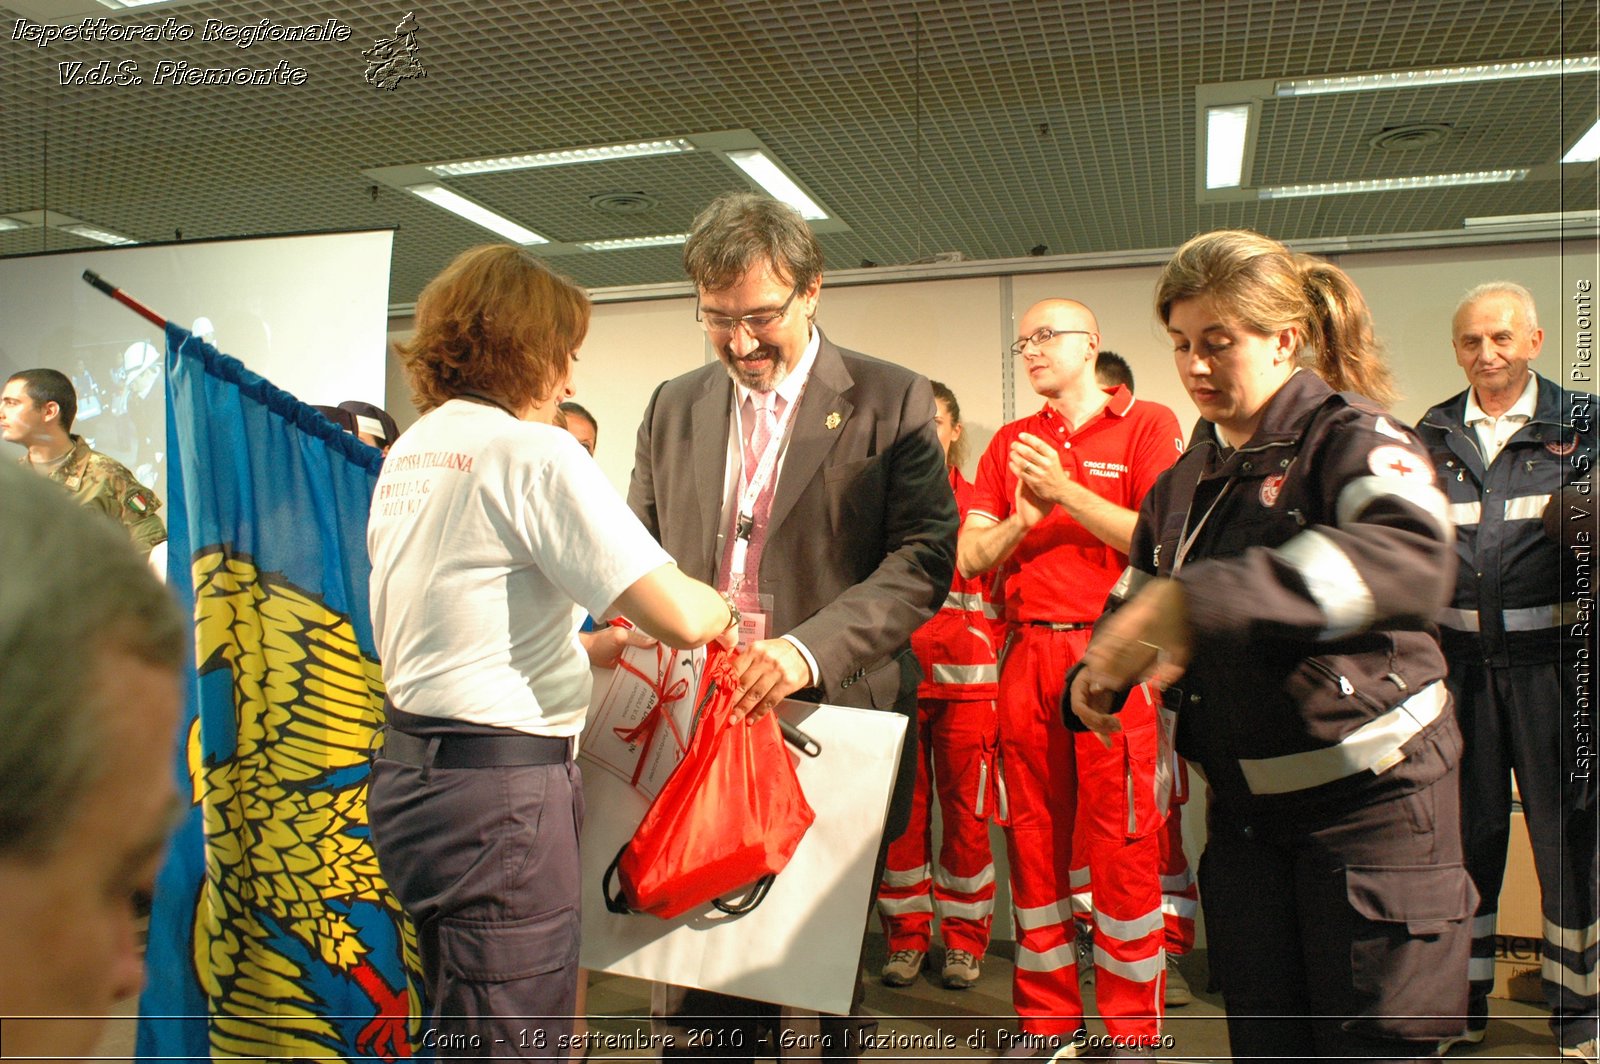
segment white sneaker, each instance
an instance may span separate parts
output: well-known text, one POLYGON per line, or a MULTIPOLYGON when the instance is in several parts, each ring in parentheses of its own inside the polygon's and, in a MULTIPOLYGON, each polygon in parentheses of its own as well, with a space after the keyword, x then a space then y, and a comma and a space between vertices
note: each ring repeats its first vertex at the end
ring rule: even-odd
POLYGON ((1577 1046, 1560 1048, 1560 1054, 1562 1058, 1578 1059, 1591 1062, 1591 1064, 1597 1060, 1597 1052, 1600 1048, 1596 1038, 1591 1038, 1577 1046))
POLYGON ((1477 1045, 1484 1041, 1486 1034, 1486 1027, 1477 1027, 1469 1026, 1460 1033, 1441 1040, 1438 1044, 1436 1052, 1439 1057, 1443 1057, 1454 1047, 1458 1045, 1477 1045))

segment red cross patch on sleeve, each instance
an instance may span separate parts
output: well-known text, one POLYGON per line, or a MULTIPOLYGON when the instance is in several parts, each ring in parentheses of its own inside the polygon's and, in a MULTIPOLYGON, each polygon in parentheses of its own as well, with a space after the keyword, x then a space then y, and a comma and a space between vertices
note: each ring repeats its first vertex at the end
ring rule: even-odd
POLYGON ((1405 448, 1387 443, 1376 447, 1368 455, 1368 466, 1376 476, 1433 482, 1433 473, 1426 461, 1405 448))

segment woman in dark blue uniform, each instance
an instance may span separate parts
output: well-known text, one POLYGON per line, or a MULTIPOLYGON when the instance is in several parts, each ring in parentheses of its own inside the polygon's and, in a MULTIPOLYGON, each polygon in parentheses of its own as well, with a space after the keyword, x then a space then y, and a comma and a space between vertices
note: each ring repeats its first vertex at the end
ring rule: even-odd
POLYGON ((1213 970, 1225 998, 1233 1052, 1252 1059, 1358 1058, 1401 1061, 1431 1057, 1437 1040, 1458 1028, 1465 1004, 1469 921, 1476 898, 1461 862, 1456 767, 1462 742, 1444 686, 1445 662, 1427 625, 1450 595, 1452 532, 1426 453, 1411 430, 1381 410, 1393 388, 1375 348, 1366 304, 1345 273, 1252 232, 1224 231, 1196 237, 1179 250, 1158 281, 1157 310, 1173 342, 1178 372, 1201 414, 1188 451, 1145 498, 1126 571, 1069 686, 1070 719, 1102 733, 1117 729, 1117 694, 1146 676, 1166 685, 1165 706, 1177 715, 1177 748, 1202 770, 1210 786, 1210 835, 1199 873, 1213 970))

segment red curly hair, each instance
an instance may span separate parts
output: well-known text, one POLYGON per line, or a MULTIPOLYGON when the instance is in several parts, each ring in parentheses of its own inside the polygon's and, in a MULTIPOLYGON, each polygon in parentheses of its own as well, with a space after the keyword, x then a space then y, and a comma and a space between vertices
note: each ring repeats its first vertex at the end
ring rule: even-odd
POLYGON ((552 271, 524 249, 506 244, 476 246, 462 253, 423 289, 416 307, 416 332, 410 341, 397 345, 419 410, 424 413, 466 392, 481 393, 519 412, 533 402, 546 400, 567 374, 573 354, 585 338, 590 318, 590 301, 584 289, 552 271))

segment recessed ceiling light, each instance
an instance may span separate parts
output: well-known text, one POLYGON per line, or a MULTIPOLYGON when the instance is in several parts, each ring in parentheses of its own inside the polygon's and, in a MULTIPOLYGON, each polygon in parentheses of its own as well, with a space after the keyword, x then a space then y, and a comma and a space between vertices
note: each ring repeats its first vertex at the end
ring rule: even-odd
POLYGON ((1568 58, 1529 60, 1389 72, 1355 74, 1277 81, 1274 94, 1280 97, 1414 88, 1418 87, 1586 73, 1600 71, 1600 55, 1568 58))
POLYGON ((1251 107, 1248 103, 1206 108, 1206 185, 1207 189, 1234 188, 1241 186, 1251 107))
POLYGON ((1593 162, 1600 158, 1600 121, 1596 121, 1587 131, 1567 152, 1561 159, 1561 163, 1574 163, 1593 162))
POLYGON ((807 220, 823 220, 829 217, 826 211, 801 189, 797 183, 780 169, 770 157, 758 149, 746 149, 725 152, 726 157, 762 188, 775 198, 793 207, 807 220))
POLYGON ((512 220, 437 184, 419 184, 406 186, 406 191, 514 242, 523 245, 532 245, 550 243, 547 238, 524 227, 512 220))
POLYGON ((103 6, 116 10, 145 7, 170 2, 172 0, 98 0, 103 6))
POLYGON ((0 231, 7 231, 20 229, 29 227, 22 222, 15 219, 0 217, 0 231))
POLYGON ((1258 197, 1264 200, 1376 192, 1517 182, 1526 179, 1530 172, 1527 168, 1363 180, 1326 182, 1258 188, 1258 197))
POLYGON ((84 238, 111 245, 131 245, 138 242, 132 239, 99 227, 80 223, 56 226, 61 231, 72 233, 84 238))
POLYGON ((675 245, 685 243, 688 233, 612 239, 582 242, 577 246, 593 251, 621 250, 675 245))
POLYGON ((663 139, 650 141, 568 149, 431 164, 425 169, 438 176, 459 176, 578 164, 691 152, 696 148, 684 139, 663 139))

